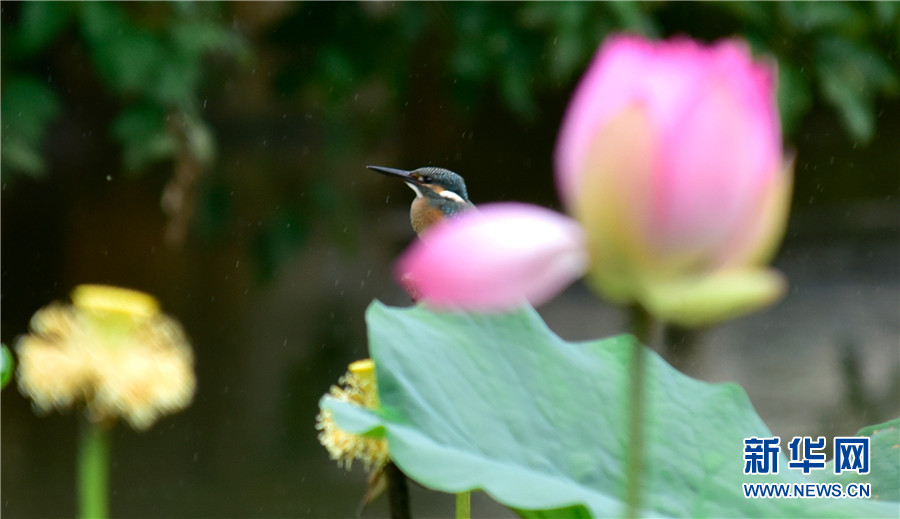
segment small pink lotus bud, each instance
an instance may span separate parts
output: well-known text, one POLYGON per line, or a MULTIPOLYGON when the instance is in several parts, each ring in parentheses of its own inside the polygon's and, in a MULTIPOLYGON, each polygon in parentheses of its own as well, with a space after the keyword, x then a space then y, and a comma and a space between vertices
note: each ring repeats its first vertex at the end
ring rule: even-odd
POLYGON ((784 233, 791 188, 791 167, 784 162, 774 88, 774 70, 768 64, 754 62, 746 46, 733 40, 707 46, 685 38, 653 43, 633 36, 614 36, 605 43, 579 85, 565 117, 557 143, 556 176, 558 191, 574 220, 534 206, 498 204, 436 227, 402 257, 398 265, 397 276, 423 300, 436 306, 501 311, 526 300, 536 304, 550 297, 586 270, 590 282, 614 302, 640 304, 662 320, 687 325, 706 324, 736 316, 773 302, 785 289, 781 275, 764 267, 784 233))
POLYGON ((487 205, 429 229, 422 239, 403 255, 397 264, 397 276, 408 290, 414 291, 432 306, 445 308, 454 307, 486 311, 509 309, 526 301, 536 305, 544 302, 574 280, 582 276, 586 268, 587 256, 584 250, 583 234, 576 222, 558 213, 525 204, 499 203, 487 205))

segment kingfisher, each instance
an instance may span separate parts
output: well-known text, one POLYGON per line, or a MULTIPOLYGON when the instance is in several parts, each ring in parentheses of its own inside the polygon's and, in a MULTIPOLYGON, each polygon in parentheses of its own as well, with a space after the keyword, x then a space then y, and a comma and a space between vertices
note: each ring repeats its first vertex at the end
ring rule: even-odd
POLYGON ((464 212, 474 208, 474 204, 469 200, 464 180, 459 174, 446 169, 434 167, 423 167, 410 171, 371 165, 367 169, 403 180, 416 194, 410 209, 410 218, 414 231, 420 236, 432 225, 446 218, 453 218, 464 212))

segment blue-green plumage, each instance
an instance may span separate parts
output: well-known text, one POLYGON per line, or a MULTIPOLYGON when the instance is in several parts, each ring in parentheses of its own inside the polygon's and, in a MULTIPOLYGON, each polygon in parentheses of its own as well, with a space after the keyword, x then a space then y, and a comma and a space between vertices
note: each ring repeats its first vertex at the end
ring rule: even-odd
POLYGON ((367 166, 372 170, 389 176, 393 176, 404 180, 410 188, 416 192, 416 198, 412 204, 410 214, 412 224, 415 231, 420 234, 433 224, 447 217, 453 217, 474 207, 468 197, 464 179, 459 175, 447 169, 432 167, 425 167, 410 171, 374 166, 367 166))

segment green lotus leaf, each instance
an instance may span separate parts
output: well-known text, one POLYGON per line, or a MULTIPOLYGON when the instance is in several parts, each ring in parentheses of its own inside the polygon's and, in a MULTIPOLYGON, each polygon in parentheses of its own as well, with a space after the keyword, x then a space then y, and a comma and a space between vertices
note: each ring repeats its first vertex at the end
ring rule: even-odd
MULTIPOLYGON (((622 336, 584 343, 567 343, 549 330, 533 308, 500 315, 431 312, 425 308, 395 309, 376 302, 367 311, 371 355, 374 360, 382 408, 374 413, 325 397, 321 405, 331 409, 339 426, 357 434, 383 427, 394 462, 410 477, 429 488, 450 493, 479 489, 526 517, 619 517, 624 513, 625 461, 628 450, 628 375, 635 338, 622 336)), ((740 387, 732 384, 710 384, 686 377, 648 350, 646 397, 646 443, 642 515, 656 517, 897 517, 898 502, 872 499, 747 499, 742 492, 743 483, 806 483, 815 481, 790 468, 782 455, 778 475, 744 475, 743 438, 772 436, 740 387)))

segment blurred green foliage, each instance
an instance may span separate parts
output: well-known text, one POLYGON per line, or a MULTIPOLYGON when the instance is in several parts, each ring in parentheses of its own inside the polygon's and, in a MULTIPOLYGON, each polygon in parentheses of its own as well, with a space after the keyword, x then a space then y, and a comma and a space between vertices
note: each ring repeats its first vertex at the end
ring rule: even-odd
POLYGON ((46 163, 40 151, 40 146, 43 141, 47 126, 60 112, 61 104, 53 90, 44 83, 31 76, 18 75, 5 80, 2 89, 2 103, 0 103, 0 118, 3 122, 2 155, 2 168, 34 175, 41 173, 46 169, 46 163))
POLYGON ((658 4, 566 2, 498 3, 482 2, 408 3, 397 5, 320 4, 303 6, 284 18, 272 33, 274 42, 286 46, 296 45, 299 41, 315 46, 293 54, 280 72, 276 85, 287 93, 306 88, 325 89, 328 100, 338 100, 359 89, 361 82, 374 76, 390 81, 396 100, 403 100, 416 66, 426 61, 427 71, 446 82, 453 99, 461 107, 470 107, 490 98, 486 93, 495 94, 511 112, 526 122, 534 118, 538 96, 567 91, 588 62, 605 34, 615 30, 629 30, 652 36, 659 36, 658 24, 652 15, 658 4))
POLYGON ((779 65, 779 103, 788 142, 811 110, 824 108, 838 114, 849 139, 864 145, 874 137, 881 101, 900 92, 900 4, 891 2, 683 3, 678 2, 370 3, 210 3, 4 2, 2 82, 2 165, 6 181, 14 172, 36 176, 52 167, 54 123, 79 116, 69 101, 70 84, 60 84, 55 68, 70 67, 65 79, 88 77, 102 88, 111 108, 107 130, 121 151, 122 169, 138 173, 151 164, 174 163, 172 182, 195 211, 175 208, 168 215, 182 215, 204 239, 224 239, 226 221, 249 228, 264 278, 309 237, 318 221, 351 246, 360 203, 347 188, 347 176, 320 174, 346 168, 374 149, 390 148, 412 162, 445 162, 453 155, 435 156, 425 141, 441 145, 442 132, 459 135, 500 116, 537 131, 559 123, 557 114, 603 38, 613 31, 628 31, 659 38, 683 34, 709 41, 736 36, 747 40, 759 56, 772 56, 779 65), (233 127, 231 138, 257 153, 253 181, 220 166, 196 183, 197 197, 191 195, 200 172, 208 170, 227 126, 233 127), (417 128, 406 141, 389 140, 403 127, 417 128), (207 99, 219 110, 206 111, 207 99))
POLYGON ((828 104, 839 114, 848 134, 853 139, 866 144, 872 139, 877 117, 875 101, 879 96, 896 96, 900 88, 898 57, 900 50, 900 4, 893 2, 808 2, 754 3, 736 2, 719 5, 734 19, 746 21, 744 32, 757 51, 775 56, 779 66, 779 103, 786 132, 792 133, 817 97, 828 104))
MULTIPOLYGON (((404 74, 415 53, 430 49, 440 61, 431 66, 452 79, 451 93, 466 107, 477 101, 484 90, 493 89, 509 110, 526 121, 533 119, 539 94, 568 89, 607 32, 627 30, 655 37, 684 32, 678 9, 662 3, 614 3, 542 2, 516 4, 466 3, 432 5, 413 3, 396 6, 359 4, 298 6, 282 20, 281 29, 274 40, 289 49, 298 40, 317 43, 314 52, 300 52, 284 63, 275 85, 288 92, 314 83, 333 101, 358 88, 361 79, 374 75, 393 77, 404 74), (396 55, 395 49, 406 49, 410 55, 396 55)), ((166 127, 166 116, 175 110, 189 114, 193 132, 210 133, 198 110, 205 55, 250 56, 244 38, 221 14, 228 7, 194 2, 121 4, 109 2, 25 2, 12 26, 4 30, 3 165, 15 171, 37 175, 47 167, 40 151, 47 128, 63 109, 51 83, 18 71, 49 48, 72 26, 77 40, 86 47, 96 75, 122 107, 110 130, 122 146, 126 169, 135 170, 152 161, 174 156, 177 140, 166 127)), ((875 127, 875 99, 898 93, 897 53, 900 47, 900 3, 798 2, 777 3, 732 2, 691 5, 692 18, 711 26, 727 27, 750 40, 758 52, 776 56, 780 67, 780 103, 787 132, 793 130, 818 97, 838 111, 852 139, 870 141, 875 127)), ((207 161, 213 149, 195 150, 207 161)), ((728 36, 728 31, 718 31, 710 38, 728 36)))
MULTIPOLYGON (((109 2, 26 2, 19 5, 18 19, 12 27, 4 27, 3 56, 3 168, 34 175, 45 172, 46 162, 40 151, 48 125, 61 113, 62 105, 49 80, 42 81, 25 70, 45 52, 62 52, 62 48, 51 47, 70 27, 74 29, 74 39, 86 49, 95 74, 121 109, 111 127, 112 135, 122 145, 125 171, 136 171, 151 161, 172 157, 178 149, 177 137, 166 125, 167 118, 174 112, 187 114, 187 134, 211 133, 199 115, 199 91, 204 73, 204 56, 213 53, 234 56, 247 56, 247 49, 240 35, 221 21, 218 6, 187 2, 122 4, 109 2)), ((204 144, 191 150, 201 162, 212 159, 212 137, 198 139, 204 144)))
POLYGON ((11 353, 5 344, 0 344, 0 389, 4 388, 12 380, 15 364, 11 353))
MULTIPOLYGON (((881 96, 896 96, 900 88, 898 65, 900 46, 900 4, 889 2, 729 2, 683 5, 660 3, 611 2, 607 3, 573 2, 492 3, 464 2, 435 6, 413 3, 390 8, 367 9, 356 6, 318 6, 310 9, 339 14, 330 19, 298 11, 282 24, 320 39, 321 51, 314 56, 317 73, 302 75, 311 82, 326 86, 336 98, 359 85, 360 80, 372 74, 401 76, 414 56, 391 53, 397 49, 407 49, 411 54, 427 47, 439 60, 430 66, 452 81, 454 98, 465 106, 477 101, 484 90, 493 89, 508 109, 526 121, 534 116, 537 97, 550 91, 568 91, 605 35, 613 31, 631 31, 655 38, 685 33, 711 40, 734 36, 748 39, 758 54, 774 56, 779 66, 780 88, 779 101, 787 134, 792 133, 817 99, 829 104, 841 117, 851 138, 866 143, 872 138, 876 119, 875 100, 881 96)), ((282 70, 282 85, 294 83, 306 66, 308 56, 299 55, 282 70)), ((293 31, 284 31, 286 44, 293 31)))

